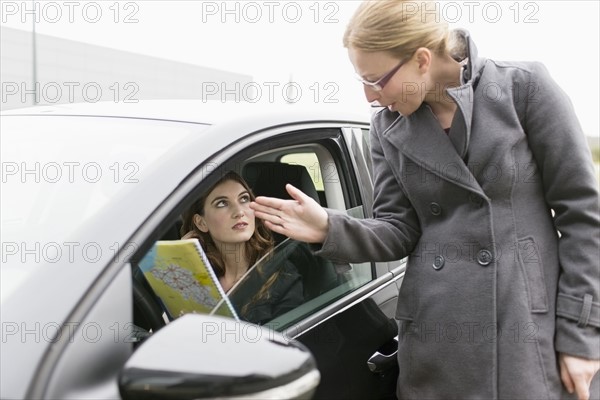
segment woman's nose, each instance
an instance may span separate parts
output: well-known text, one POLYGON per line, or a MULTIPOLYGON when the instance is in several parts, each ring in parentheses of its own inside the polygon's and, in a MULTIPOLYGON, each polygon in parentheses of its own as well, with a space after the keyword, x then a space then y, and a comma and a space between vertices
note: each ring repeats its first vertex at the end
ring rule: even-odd
POLYGON ((234 218, 238 218, 244 215, 245 213, 244 207, 242 205, 238 204, 234 206, 232 217, 234 218))
POLYGON ((380 94, 379 93, 368 86, 363 84, 363 88, 364 92, 366 98, 369 103, 372 103, 380 98, 380 94))

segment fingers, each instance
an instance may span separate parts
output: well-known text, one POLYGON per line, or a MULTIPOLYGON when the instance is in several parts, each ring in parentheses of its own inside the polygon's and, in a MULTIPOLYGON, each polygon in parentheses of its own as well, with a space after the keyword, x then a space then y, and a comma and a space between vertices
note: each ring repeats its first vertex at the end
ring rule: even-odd
MULTIPOLYGON (((259 211, 255 210, 255 216, 265 221, 265 223, 269 223, 275 225, 281 225, 282 220, 280 216, 276 214, 272 213, 259 211)), ((270 225, 267 225, 268 228, 271 229, 270 225)))
POLYGON ((300 203, 303 203, 308 196, 297 188, 290 184, 286 184, 286 190, 288 193, 292 198, 300 203))
POLYGON ((579 376, 572 377, 575 386, 575 390, 577 394, 579 400, 589 400, 589 388, 590 382, 587 381, 583 376, 579 375, 579 376))
POLYGON ((267 213, 275 213, 276 211, 284 209, 286 205, 293 204, 303 203, 309 197, 301 191, 290 184, 287 184, 286 187, 287 192, 289 193, 293 200, 289 200, 276 198, 271 197, 259 196, 251 203, 251 207, 256 211, 261 211, 267 213))
POLYGON ((267 208, 277 209, 281 209, 287 200, 276 198, 271 197, 259 196, 250 204, 257 204, 267 208))
POLYGON ((265 226, 272 231, 287 236, 287 232, 285 228, 281 225, 273 223, 267 220, 265 220, 265 226))
POLYGON ((589 391, 591 382, 595 374, 600 368, 600 362, 597 360, 586 359, 561 353, 559 356, 560 371, 561 379, 567 390, 570 393, 576 392, 578 399, 583 400, 589 400, 590 395, 589 391))
POLYGON ((570 373, 570 376, 575 388, 575 391, 579 400, 589 400, 590 396, 589 390, 593 375, 588 373, 590 371, 580 371, 576 373, 570 373))
POLYGON ((250 203, 250 208, 254 210, 257 213, 268 214, 273 215, 277 215, 282 208, 285 201, 280 199, 265 197, 257 197, 256 200, 250 203))
POLYGON ((187 239, 196 238, 196 233, 193 231, 189 231, 191 232, 187 232, 181 239, 187 239))
POLYGON ((293 213, 293 208, 299 204, 296 200, 281 199, 261 196, 256 198, 253 202, 250 203, 250 208, 254 210, 257 217, 276 223, 278 221, 268 217, 273 216, 282 218, 293 213))
POLYGON ((574 385, 569 372, 566 365, 564 361, 561 356, 559 363, 560 363, 560 373, 561 379, 565 387, 569 393, 573 393, 574 391, 574 385))

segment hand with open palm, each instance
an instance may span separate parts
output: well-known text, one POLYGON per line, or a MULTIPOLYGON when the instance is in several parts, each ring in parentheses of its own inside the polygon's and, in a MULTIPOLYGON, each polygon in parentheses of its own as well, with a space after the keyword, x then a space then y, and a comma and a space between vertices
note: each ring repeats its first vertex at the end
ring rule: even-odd
POLYGON ((273 231, 289 237, 293 239, 310 243, 322 243, 326 238, 328 231, 328 216, 326 212, 315 200, 308 196, 298 189, 288 183, 285 188, 292 198, 292 200, 286 200, 260 196, 255 199, 250 206, 255 212, 256 217, 263 219, 267 227, 273 231))

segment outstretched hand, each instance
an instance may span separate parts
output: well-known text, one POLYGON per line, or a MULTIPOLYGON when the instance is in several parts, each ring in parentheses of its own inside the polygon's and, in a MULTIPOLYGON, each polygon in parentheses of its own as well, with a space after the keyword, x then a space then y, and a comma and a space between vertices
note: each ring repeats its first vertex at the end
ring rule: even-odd
POLYGON ((292 198, 292 200, 287 200, 262 196, 258 197, 249 205, 255 212, 256 217, 263 219, 267 228, 296 240, 312 243, 322 243, 326 238, 328 231, 328 216, 325 210, 313 199, 305 194, 301 191, 290 184, 286 184, 286 189, 292 198))

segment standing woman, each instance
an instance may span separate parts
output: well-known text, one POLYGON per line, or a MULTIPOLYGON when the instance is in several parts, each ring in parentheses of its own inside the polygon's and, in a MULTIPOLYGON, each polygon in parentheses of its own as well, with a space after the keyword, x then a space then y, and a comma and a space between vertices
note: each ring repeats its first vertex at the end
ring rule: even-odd
POLYGON ((323 244, 319 255, 343 262, 386 261, 409 257, 405 276, 399 295, 396 317, 399 321, 399 376, 397 392, 399 398, 528 399, 588 398, 590 383, 600 364, 599 230, 598 190, 590 152, 569 100, 540 63, 499 62, 478 57, 475 45, 466 31, 453 31, 431 10, 438 9, 433 2, 384 1, 364 2, 355 13, 343 38, 349 57, 364 86, 366 99, 385 107, 372 117, 371 142, 374 178, 374 219, 360 220, 323 208, 299 191, 288 185, 293 201, 259 197, 251 206, 270 229, 299 240, 323 244))

